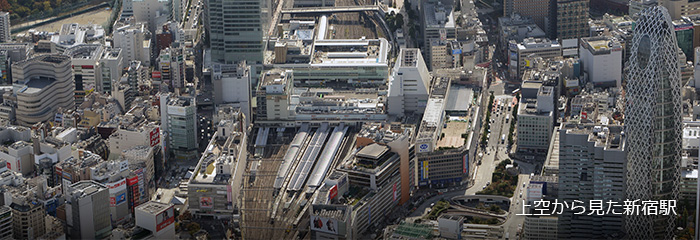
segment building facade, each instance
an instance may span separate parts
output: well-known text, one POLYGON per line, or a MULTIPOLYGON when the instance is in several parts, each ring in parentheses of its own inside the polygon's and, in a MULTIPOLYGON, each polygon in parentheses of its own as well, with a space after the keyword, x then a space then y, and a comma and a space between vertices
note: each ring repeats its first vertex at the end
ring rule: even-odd
MULTIPOLYGON (((650 200, 654 199, 677 200, 679 194, 680 162, 682 126, 681 119, 680 72, 678 68, 677 44, 671 17, 664 7, 652 7, 641 12, 635 30, 629 67, 627 74, 626 114, 625 119, 628 149, 628 178, 627 199, 650 200)), ((627 215, 626 226, 628 235, 633 238, 672 238, 675 227, 674 218, 666 216, 627 215)))
POLYGON ((75 88, 71 64, 70 57, 61 55, 44 55, 13 64, 13 88, 17 97, 16 120, 19 125, 28 126, 53 119, 55 114, 59 108, 67 109, 71 109, 75 106, 74 95, 75 88))

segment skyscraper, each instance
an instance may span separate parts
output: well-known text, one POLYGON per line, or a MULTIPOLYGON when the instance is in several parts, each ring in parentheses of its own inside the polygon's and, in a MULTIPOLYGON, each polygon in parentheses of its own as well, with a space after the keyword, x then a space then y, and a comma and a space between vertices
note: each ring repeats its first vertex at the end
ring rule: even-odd
POLYGON ((251 65, 258 64, 262 64, 263 58, 263 34, 261 8, 261 0, 208 0, 205 7, 207 22, 205 22, 209 35, 211 50, 211 61, 224 64, 233 64, 245 59, 251 65))
MULTIPOLYGON (((625 121, 629 153, 627 157, 628 167, 627 198, 645 200, 678 200, 678 185, 680 174, 680 152, 682 132, 680 85, 680 71, 678 67, 678 52, 673 25, 667 9, 659 6, 654 6, 640 12, 635 30, 627 75, 625 121)), ((674 217, 667 215, 645 215, 641 214, 627 216, 626 231, 631 239, 669 239, 673 238, 674 217)))

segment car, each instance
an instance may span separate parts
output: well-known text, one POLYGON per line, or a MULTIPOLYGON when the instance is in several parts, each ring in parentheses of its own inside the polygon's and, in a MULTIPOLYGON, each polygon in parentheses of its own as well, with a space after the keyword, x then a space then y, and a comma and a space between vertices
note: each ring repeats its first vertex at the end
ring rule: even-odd
POLYGON ((484 190, 487 186, 486 185, 482 187, 482 190, 484 190))

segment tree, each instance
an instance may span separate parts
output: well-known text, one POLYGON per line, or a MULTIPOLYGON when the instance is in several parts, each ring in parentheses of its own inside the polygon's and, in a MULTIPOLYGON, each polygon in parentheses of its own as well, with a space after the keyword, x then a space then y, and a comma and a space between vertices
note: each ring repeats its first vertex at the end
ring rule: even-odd
POLYGON ((403 15, 401 14, 397 14, 396 17, 395 21, 395 25, 400 28, 403 27, 404 23, 403 15))

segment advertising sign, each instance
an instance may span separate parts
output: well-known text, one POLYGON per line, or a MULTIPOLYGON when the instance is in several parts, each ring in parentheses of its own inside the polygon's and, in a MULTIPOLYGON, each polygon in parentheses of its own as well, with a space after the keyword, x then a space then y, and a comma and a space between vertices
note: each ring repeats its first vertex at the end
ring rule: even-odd
POLYGON ((338 187, 339 186, 335 185, 334 186, 330 188, 329 193, 329 197, 328 199, 329 201, 336 197, 338 193, 338 187))
POLYGON ((175 214, 174 213, 174 209, 175 208, 171 207, 166 210, 160 213, 156 216, 156 231, 159 231, 170 225, 174 223, 175 214))
POLYGON ((116 197, 112 197, 108 198, 110 199, 110 207, 112 207, 116 206, 116 197))
POLYGON ((468 158, 468 152, 463 158, 463 174, 469 173, 468 172, 468 165, 469 167, 468 158))
POLYGON ((137 179, 139 179, 138 176, 133 176, 135 177, 129 178, 127 179, 127 183, 129 186, 137 184, 139 180, 137 179))
POLYGON ((396 201, 398 199, 397 184, 398 183, 394 183, 393 186, 393 201, 396 201))
POLYGON ((126 179, 122 179, 116 182, 106 184, 109 189, 109 192, 112 193, 117 193, 126 190, 126 179))
POLYGON ((462 49, 453 49, 452 51, 452 55, 462 54, 462 49))
POLYGON ((150 133, 150 146, 152 147, 160 143, 160 136, 159 127, 155 127, 150 133))
POLYGON ((431 151, 429 149, 429 145, 427 143, 423 143, 418 145, 418 152, 423 153, 423 152, 427 152, 431 151))
POLYGON ((126 201, 126 192, 125 192, 123 193, 122 193, 116 196, 116 205, 118 205, 126 201))
POLYGON ((338 225, 337 220, 328 218, 315 216, 311 216, 310 219, 311 223, 310 224, 311 230, 324 232, 328 233, 337 234, 338 230, 338 225))
POLYGON ((213 208, 213 201, 212 197, 200 197, 200 208, 205 209, 209 209, 213 208))
POLYGON ((422 178, 423 179, 427 179, 428 177, 428 161, 423 161, 422 178))

